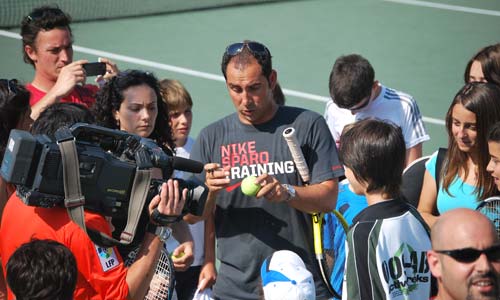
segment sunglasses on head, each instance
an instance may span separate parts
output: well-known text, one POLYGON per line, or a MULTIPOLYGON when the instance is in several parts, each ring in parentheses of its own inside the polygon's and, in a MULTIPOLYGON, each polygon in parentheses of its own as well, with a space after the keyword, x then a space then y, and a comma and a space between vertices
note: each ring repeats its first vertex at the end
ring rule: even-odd
POLYGON ((0 86, 3 86, 7 88, 8 94, 17 94, 17 80, 0 79, 0 86))
POLYGON ((121 71, 111 78, 111 81, 121 80, 128 77, 139 77, 150 76, 154 76, 154 74, 150 72, 146 71, 132 69, 128 69, 128 70, 121 71))
POLYGON ((37 21, 40 19, 45 18, 50 15, 56 16, 60 16, 64 15, 64 12, 58 8, 49 8, 45 9, 39 9, 27 16, 27 18, 30 22, 37 21))
POLYGON ((435 252, 447 255, 459 262, 466 263, 471 263, 475 261, 484 253, 487 257, 489 261, 500 261, 500 244, 481 250, 473 248, 467 248, 452 250, 435 250, 435 252))
POLYGON ((245 41, 246 42, 241 42, 232 44, 227 47, 225 53, 225 55, 234 56, 241 52, 245 47, 246 46, 251 53, 256 57, 259 57, 263 59, 268 58, 271 56, 270 52, 266 46, 257 42, 245 41))

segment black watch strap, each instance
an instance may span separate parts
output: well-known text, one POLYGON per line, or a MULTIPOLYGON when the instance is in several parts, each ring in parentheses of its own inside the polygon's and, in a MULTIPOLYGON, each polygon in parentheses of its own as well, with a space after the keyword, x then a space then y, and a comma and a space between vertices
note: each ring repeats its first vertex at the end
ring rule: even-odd
POLYGON ((155 208, 152 213, 151 215, 151 219, 156 223, 160 225, 165 226, 171 223, 173 223, 177 222, 181 220, 183 216, 181 215, 177 216, 167 215, 161 214, 157 208, 155 208))

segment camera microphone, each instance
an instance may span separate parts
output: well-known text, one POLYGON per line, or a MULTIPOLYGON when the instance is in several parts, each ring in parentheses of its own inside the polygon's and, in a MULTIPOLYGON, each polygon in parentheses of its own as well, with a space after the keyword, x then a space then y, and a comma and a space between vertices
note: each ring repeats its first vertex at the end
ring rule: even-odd
POLYGON ((203 170, 204 165, 201 162, 193 160, 180 157, 174 157, 171 157, 172 161, 172 167, 176 170, 178 170, 193 173, 201 173, 203 170))

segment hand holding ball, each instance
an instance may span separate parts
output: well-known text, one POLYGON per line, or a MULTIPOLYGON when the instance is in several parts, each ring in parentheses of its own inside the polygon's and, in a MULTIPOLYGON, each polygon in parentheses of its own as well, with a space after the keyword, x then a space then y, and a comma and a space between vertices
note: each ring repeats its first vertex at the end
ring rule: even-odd
POLYGON ((261 187, 261 185, 257 184, 256 181, 257 178, 254 176, 249 176, 244 179, 243 180, 241 184, 241 189, 242 193, 248 196, 256 196, 256 195, 259 191, 261 187))

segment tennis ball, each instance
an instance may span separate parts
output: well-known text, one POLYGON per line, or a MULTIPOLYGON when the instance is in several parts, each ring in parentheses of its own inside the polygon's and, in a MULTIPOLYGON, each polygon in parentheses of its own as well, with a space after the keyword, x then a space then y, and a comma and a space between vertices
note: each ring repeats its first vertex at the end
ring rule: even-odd
POLYGON ((254 176, 249 176, 242 180, 241 187, 242 193, 248 196, 256 196, 261 187, 260 185, 255 183, 255 182, 257 178, 254 176))
POLYGON ((184 252, 180 252, 178 255, 174 255, 172 252, 171 257, 177 259, 183 257, 185 253, 184 252))

